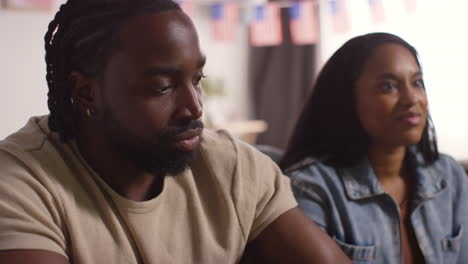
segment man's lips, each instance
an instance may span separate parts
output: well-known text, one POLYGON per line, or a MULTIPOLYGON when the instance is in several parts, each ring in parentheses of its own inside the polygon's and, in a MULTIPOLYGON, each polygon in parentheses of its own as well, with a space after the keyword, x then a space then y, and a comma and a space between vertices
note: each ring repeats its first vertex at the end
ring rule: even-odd
POLYGON ((192 139, 192 138, 200 136, 203 130, 202 128, 195 128, 193 129, 189 129, 181 133, 176 135, 174 138, 175 141, 180 141, 192 139))
POLYGON ((193 129, 190 129, 177 135, 178 136, 174 137, 176 148, 182 151, 193 151, 199 144, 200 140, 200 136, 202 133, 203 129, 201 128, 197 128, 193 129))

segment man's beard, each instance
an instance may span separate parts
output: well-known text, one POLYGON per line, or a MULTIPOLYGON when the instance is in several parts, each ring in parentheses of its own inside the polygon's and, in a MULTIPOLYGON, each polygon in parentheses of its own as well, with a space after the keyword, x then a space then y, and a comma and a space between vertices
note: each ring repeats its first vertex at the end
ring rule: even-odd
POLYGON ((131 162, 135 166, 148 172, 158 177, 169 175, 176 175, 181 173, 187 169, 196 156, 196 151, 183 151, 179 150, 174 147, 174 137, 177 135, 190 129, 199 128, 203 128, 203 123, 199 120, 191 120, 177 127, 163 128, 158 133, 151 141, 156 143, 149 143, 133 135, 117 121, 111 115, 108 110, 102 121, 103 127, 105 134, 114 150, 131 162))

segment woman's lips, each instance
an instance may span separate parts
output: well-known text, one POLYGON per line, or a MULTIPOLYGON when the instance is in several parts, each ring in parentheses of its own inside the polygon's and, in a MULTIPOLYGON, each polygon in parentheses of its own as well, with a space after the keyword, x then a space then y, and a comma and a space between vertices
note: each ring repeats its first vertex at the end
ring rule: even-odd
POLYGON ((407 124, 412 126, 416 126, 420 124, 422 120, 422 115, 419 113, 408 113, 399 118, 402 121, 407 124))

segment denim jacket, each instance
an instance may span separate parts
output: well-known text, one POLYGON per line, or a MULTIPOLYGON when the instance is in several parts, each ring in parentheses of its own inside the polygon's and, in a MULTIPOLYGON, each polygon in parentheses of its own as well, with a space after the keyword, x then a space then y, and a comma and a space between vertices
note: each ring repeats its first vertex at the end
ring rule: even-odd
MULTIPOLYGON (((354 167, 345 169, 336 169, 315 160, 308 158, 296 164, 285 172, 291 176, 292 189, 301 209, 314 221, 332 236, 354 263, 362 264, 366 263, 399 264, 403 263, 400 229, 399 209, 393 200, 382 188, 367 158, 354 167)), ((409 153, 413 156, 412 162, 417 180, 415 197, 412 201, 410 219, 419 246, 427 264, 468 264, 468 186, 468 180, 462 167, 450 157, 441 154, 438 160, 430 166, 423 165, 421 156, 409 153)))

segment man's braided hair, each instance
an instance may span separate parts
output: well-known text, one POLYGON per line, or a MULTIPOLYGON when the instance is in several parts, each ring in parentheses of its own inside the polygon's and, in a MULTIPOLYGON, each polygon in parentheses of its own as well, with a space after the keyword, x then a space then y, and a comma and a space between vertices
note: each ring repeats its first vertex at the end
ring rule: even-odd
POLYGON ((76 71, 91 77, 98 75, 103 68, 112 51, 118 43, 117 34, 120 27, 127 19, 134 16, 181 9, 173 0, 69 0, 62 5, 49 25, 48 30, 44 37, 45 43, 47 73, 46 77, 48 88, 48 105, 50 113, 48 126, 53 131, 59 133, 62 143, 75 137, 76 125, 73 114, 69 77, 71 72, 76 71))

